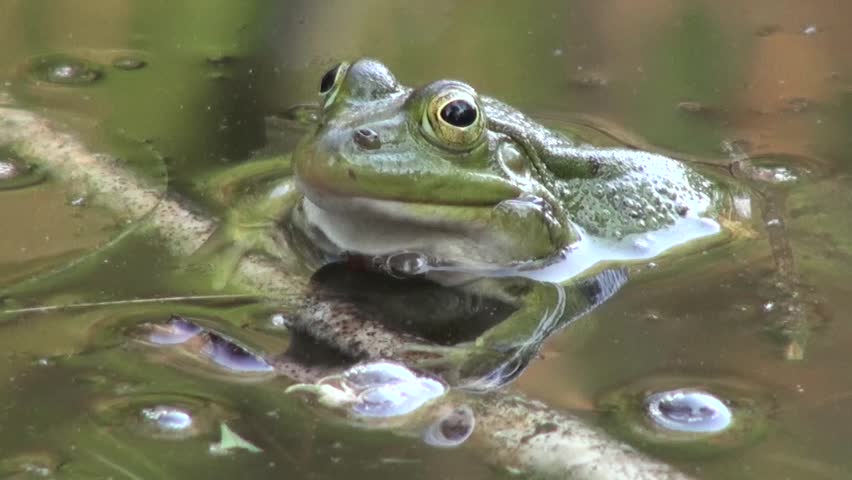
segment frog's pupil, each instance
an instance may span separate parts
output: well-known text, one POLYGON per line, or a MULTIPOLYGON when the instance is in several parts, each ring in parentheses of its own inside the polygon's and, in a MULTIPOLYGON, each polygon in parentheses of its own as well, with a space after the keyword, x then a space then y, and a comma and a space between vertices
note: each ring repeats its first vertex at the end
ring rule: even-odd
POLYGON ((338 64, 326 72, 321 79, 320 92, 322 94, 326 93, 331 90, 334 85, 340 64, 338 64))
POLYGON ((441 110, 440 114, 442 119, 451 125, 462 128, 473 124, 477 117, 477 112, 475 107, 465 100, 455 100, 446 104, 441 110))

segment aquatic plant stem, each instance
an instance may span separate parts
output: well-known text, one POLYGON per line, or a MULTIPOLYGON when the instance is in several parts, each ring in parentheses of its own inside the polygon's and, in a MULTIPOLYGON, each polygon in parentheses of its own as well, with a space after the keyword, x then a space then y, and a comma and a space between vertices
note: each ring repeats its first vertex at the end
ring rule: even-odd
MULTIPOLYGON (((585 424, 580 419, 504 390, 481 397, 471 397, 477 413, 476 443, 485 446, 485 454, 499 467, 537 477, 571 478, 580 480, 627 479, 688 479, 685 475, 666 464, 655 460, 585 424)), ((141 222, 164 239, 163 245, 173 256, 188 256, 197 251, 216 230, 218 222, 189 207, 187 203, 171 192, 163 193, 125 169, 112 157, 92 153, 73 136, 60 130, 49 121, 28 111, 0 107, 0 145, 8 147, 31 162, 36 163, 57 178, 80 190, 83 195, 129 222, 141 222)), ((349 340, 369 339, 368 356, 392 355, 395 346, 411 340, 386 330, 369 319, 360 318, 357 310, 344 304, 307 294, 309 286, 303 276, 289 273, 283 263, 262 255, 248 255, 237 266, 234 281, 244 290, 268 297, 285 308, 298 310, 299 327, 319 339, 333 342, 339 339, 333 332, 348 331, 358 334, 349 340)), ((279 371, 300 376, 297 382, 316 381, 316 373, 282 358, 279 371)))

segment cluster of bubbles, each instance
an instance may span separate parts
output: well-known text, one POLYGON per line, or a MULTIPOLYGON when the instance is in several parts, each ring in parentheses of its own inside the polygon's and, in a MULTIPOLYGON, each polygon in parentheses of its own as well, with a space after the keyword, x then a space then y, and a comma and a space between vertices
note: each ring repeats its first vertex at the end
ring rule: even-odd
POLYGON ((179 316, 173 316, 165 323, 143 325, 143 340, 151 344, 159 346, 183 346, 192 351, 198 353, 214 364, 229 371, 243 373, 268 373, 274 371, 274 367, 267 362, 259 355, 252 352, 235 341, 219 333, 202 327, 194 322, 179 316))
MULTIPOLYGON (((297 384, 288 388, 287 392, 306 392, 316 395, 320 403, 329 407, 343 410, 352 418, 370 420, 373 427, 379 422, 405 418, 410 423, 417 423, 408 415, 430 411, 423 408, 446 394, 449 388, 434 378, 414 372, 404 365, 384 360, 356 365, 338 374, 326 377, 313 384, 297 384)), ((433 446, 445 448, 458 446, 467 440, 474 430, 475 418, 472 409, 466 405, 447 408, 442 406, 431 419, 420 435, 426 443, 433 446)))
POLYGON ((344 408, 354 415, 361 417, 385 418, 406 415, 445 393, 447 389, 445 385, 433 378, 419 375, 402 365, 387 360, 357 365, 339 374, 326 377, 311 385, 302 384, 290 386, 287 392, 304 391, 317 394, 321 402, 330 406, 344 408))
MULTIPOLYGON (((32 80, 58 85, 79 86, 92 84, 100 80, 104 77, 106 70, 104 65, 89 60, 66 54, 51 54, 31 58, 27 70, 32 80)), ((123 70, 135 70, 145 67, 146 63, 143 59, 130 55, 119 55, 111 61, 112 68, 123 70)))

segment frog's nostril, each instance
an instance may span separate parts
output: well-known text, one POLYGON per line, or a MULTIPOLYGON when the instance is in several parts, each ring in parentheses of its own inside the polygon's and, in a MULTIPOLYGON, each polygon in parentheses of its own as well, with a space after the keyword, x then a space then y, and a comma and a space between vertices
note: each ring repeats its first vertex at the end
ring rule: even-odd
POLYGON ((360 128, 353 133, 353 141, 361 147, 368 150, 378 149, 381 145, 381 141, 378 134, 370 128, 360 128))

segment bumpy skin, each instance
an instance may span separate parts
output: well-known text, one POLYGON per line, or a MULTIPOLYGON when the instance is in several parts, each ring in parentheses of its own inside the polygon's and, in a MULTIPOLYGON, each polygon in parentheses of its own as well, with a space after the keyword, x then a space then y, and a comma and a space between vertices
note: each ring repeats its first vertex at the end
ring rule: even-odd
POLYGON ((345 252, 387 257, 402 252, 417 252, 428 265, 449 265, 474 268, 502 267, 546 260, 578 240, 583 233, 611 239, 657 230, 673 224, 679 217, 702 214, 714 204, 713 184, 684 165, 661 155, 624 149, 603 149, 548 129, 504 103, 478 94, 465 83, 441 80, 416 89, 401 86, 385 66, 367 58, 331 70, 325 79, 319 127, 304 138, 292 156, 297 187, 306 196, 294 218, 308 236, 330 254, 345 252), (465 101, 477 111, 476 120, 469 125, 456 127, 441 117, 441 108, 453 100, 465 101))
MULTIPOLYGON (((468 379, 470 388, 492 388, 515 377, 549 334, 606 300, 626 281, 624 271, 608 270, 582 280, 558 284, 505 276, 507 267, 530 267, 550 261, 583 237, 596 237, 609 253, 630 244, 631 237, 673 226, 667 247, 697 238, 688 226, 729 196, 712 182, 681 163, 661 155, 628 149, 603 147, 585 139, 584 133, 554 132, 500 101, 479 95, 465 83, 441 80, 416 89, 402 87, 382 63, 366 59, 334 68, 322 79, 320 120, 289 157, 246 164, 236 174, 213 180, 215 184, 232 184, 223 191, 246 190, 245 185, 268 185, 292 171, 295 183, 276 184, 269 194, 256 194, 228 212, 227 242, 240 244, 228 251, 233 259, 249 248, 259 248, 285 260, 291 251, 314 268, 344 254, 382 260, 392 273, 426 273, 425 279, 459 291, 463 297, 492 299, 505 307, 507 317, 469 342, 449 347, 410 347, 412 362, 441 369, 455 380, 468 379), (244 176, 243 186, 232 186, 244 176)), ((445 306, 438 305, 429 322, 446 317, 445 306)), ((389 315, 413 321, 411 312, 389 315)), ((629 257, 616 255, 594 259, 600 261, 629 257)))

